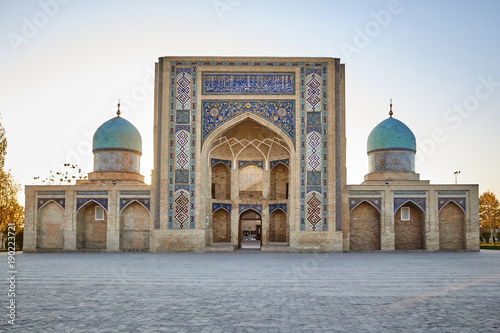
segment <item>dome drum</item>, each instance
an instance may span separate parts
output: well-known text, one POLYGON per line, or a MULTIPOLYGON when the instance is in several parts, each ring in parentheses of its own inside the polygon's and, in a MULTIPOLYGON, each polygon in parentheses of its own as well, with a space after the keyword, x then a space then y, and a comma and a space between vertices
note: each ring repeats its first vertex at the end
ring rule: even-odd
POLYGON ((94 172, 119 172, 140 173, 140 154, 137 152, 125 151, 121 151, 101 150, 94 153, 94 172))
POLYGON ((370 173, 387 172, 415 172, 415 152, 408 150, 394 150, 381 150, 373 151, 368 155, 369 171, 370 173))

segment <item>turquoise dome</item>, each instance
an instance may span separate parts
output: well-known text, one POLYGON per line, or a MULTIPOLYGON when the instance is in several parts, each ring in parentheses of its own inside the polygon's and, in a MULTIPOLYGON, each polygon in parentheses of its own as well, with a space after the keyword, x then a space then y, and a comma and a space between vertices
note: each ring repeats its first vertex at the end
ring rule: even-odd
POLYGON ((93 152, 101 150, 120 150, 133 151, 142 153, 142 139, 140 133, 134 125, 125 119, 119 116, 117 116, 107 121, 97 129, 93 137, 93 152))
POLYGON ((378 124, 370 133, 367 142, 367 151, 368 153, 379 150, 407 150, 416 152, 416 140, 412 131, 402 122, 396 119, 391 117, 378 124))

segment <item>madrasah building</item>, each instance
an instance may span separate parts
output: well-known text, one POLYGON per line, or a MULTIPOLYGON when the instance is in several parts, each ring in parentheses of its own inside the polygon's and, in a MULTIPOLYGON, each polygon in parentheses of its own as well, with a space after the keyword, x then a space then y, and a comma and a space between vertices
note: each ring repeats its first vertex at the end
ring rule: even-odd
POLYGON ((24 252, 79 251, 147 251, 152 252, 193 251, 197 252, 228 251, 249 247, 265 251, 306 252, 325 252, 421 250, 426 251, 479 251, 478 185, 433 185, 419 177, 415 170, 416 141, 413 132, 391 114, 367 133, 368 173, 360 185, 346 185, 345 86, 345 66, 336 58, 283 58, 161 57, 156 64, 154 112, 154 166, 151 185, 146 184, 139 170, 142 147, 141 135, 134 126, 119 114, 99 127, 93 137, 94 171, 74 185, 26 186, 24 252))

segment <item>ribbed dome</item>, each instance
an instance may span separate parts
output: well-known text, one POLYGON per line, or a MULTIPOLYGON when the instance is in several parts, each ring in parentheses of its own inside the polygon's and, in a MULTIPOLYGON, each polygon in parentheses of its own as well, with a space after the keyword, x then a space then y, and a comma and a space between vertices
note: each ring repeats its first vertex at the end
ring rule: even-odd
POLYGON ((379 150, 410 150, 416 153, 416 140, 412 131, 402 122, 394 118, 390 117, 377 125, 371 132, 367 141, 367 151, 368 153, 379 150))
POLYGON ((142 139, 140 134, 136 127, 124 118, 118 116, 109 120, 100 126, 96 131, 93 137, 93 152, 101 150, 120 150, 133 151, 142 153, 142 139))

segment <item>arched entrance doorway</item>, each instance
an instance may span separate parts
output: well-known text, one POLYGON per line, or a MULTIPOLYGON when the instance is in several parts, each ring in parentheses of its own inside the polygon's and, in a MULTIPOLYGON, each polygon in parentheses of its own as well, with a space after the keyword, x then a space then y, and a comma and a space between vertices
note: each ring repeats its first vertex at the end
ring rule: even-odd
POLYGON ((238 248, 251 249, 255 249, 260 250, 262 243, 262 219, 261 215, 256 211, 251 209, 241 213, 239 219, 239 227, 238 248))
MULTIPOLYGON (((217 236, 224 230, 228 233, 226 226, 230 221, 231 234, 230 243, 237 248, 257 248, 266 247, 273 243, 288 243, 287 211, 293 211, 293 203, 289 203, 289 193, 294 193, 297 183, 291 181, 294 170, 293 163, 295 150, 292 142, 284 130, 250 112, 225 122, 209 136, 202 149, 203 161, 206 157, 209 172, 203 184, 203 191, 210 200, 211 214, 219 207, 225 207, 229 215, 225 216, 223 225, 215 216, 207 237, 207 242, 211 244, 210 231, 214 237, 212 243, 221 242, 217 236), (284 211, 283 216, 279 214, 272 216, 270 207, 280 206, 284 211), (246 211, 254 209, 253 214, 246 211), (270 235, 270 227, 274 229, 270 235)), ((230 240, 224 237, 226 243, 230 240)))

